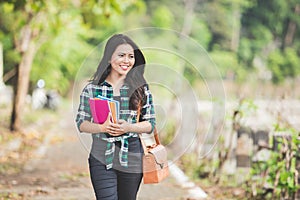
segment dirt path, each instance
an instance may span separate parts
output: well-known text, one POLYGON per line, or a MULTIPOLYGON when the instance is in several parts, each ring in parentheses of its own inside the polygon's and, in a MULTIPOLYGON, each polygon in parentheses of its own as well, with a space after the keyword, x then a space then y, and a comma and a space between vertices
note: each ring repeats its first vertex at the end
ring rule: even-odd
MULTIPOLYGON (((23 170, 20 174, 7 176, 1 183, 6 187, 0 187, 0 200, 10 199, 55 200, 90 200, 95 199, 88 173, 88 164, 87 162, 88 152, 79 138, 73 121, 73 117, 71 109, 62 112, 61 119, 57 124, 52 124, 48 130, 44 130, 47 134, 42 145, 35 151, 33 158, 26 163, 23 170)), ((184 200, 187 195, 187 191, 179 187, 174 178, 171 176, 162 183, 157 185, 142 185, 138 197, 139 200, 151 200, 155 199, 160 200, 184 200)))

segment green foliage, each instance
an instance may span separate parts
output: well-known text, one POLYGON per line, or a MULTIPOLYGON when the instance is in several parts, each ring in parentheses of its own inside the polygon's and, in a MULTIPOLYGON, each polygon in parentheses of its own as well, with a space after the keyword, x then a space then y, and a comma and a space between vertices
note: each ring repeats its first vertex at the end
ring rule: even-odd
POLYGON ((277 50, 271 53, 268 58, 268 66, 272 73, 272 81, 277 84, 282 82, 287 78, 293 78, 297 77, 300 73, 299 64, 300 64, 300 60, 296 50, 291 48, 288 48, 283 51, 277 50))
POLYGON ((282 70, 284 70, 285 66, 285 59, 284 57, 279 50, 278 50, 269 55, 268 64, 268 66, 272 73, 272 79, 274 83, 278 83, 282 82, 284 78, 284 73, 283 75, 282 70))
POLYGON ((249 116, 253 115, 253 113, 257 111, 258 107, 254 102, 252 99, 242 99, 239 105, 238 110, 241 115, 241 118, 249 117, 249 116))
POLYGON ((168 28, 172 27, 172 25, 174 21, 174 17, 172 13, 169 9, 168 7, 164 6, 160 6, 154 11, 152 21, 153 26, 163 28, 168 28))
POLYGON ((275 151, 271 151, 271 157, 265 162, 260 162, 256 163, 252 166, 252 170, 251 174, 254 178, 260 176, 260 178, 252 179, 254 185, 257 192, 257 196, 267 199, 281 199, 283 198, 288 199, 292 198, 296 191, 300 188, 297 180, 298 176, 297 162, 298 156, 300 149, 299 147, 300 143, 299 136, 299 132, 292 128, 282 128, 279 124, 275 124, 275 133, 285 133, 285 136, 277 136, 274 138, 272 146, 275 151), (272 194, 266 194, 265 187, 267 185, 273 190, 272 194))
POLYGON ((255 38, 254 42, 252 41, 253 48, 252 46, 252 48, 256 51, 261 50, 264 46, 268 44, 273 40, 273 36, 271 30, 267 27, 262 24, 257 24, 255 28, 256 29, 251 29, 251 33, 250 31, 251 36, 255 38))
MULTIPOLYGON (((163 144, 171 144, 173 139, 174 139, 176 132, 177 124, 177 120, 173 118, 168 118, 168 122, 167 120, 165 127, 164 128, 165 131, 161 133, 161 140, 163 144)), ((158 120, 160 120, 159 118, 158 120)))
POLYGON ((254 52, 253 54, 254 49, 252 41, 247 38, 241 38, 240 41, 239 48, 237 54, 239 62, 244 64, 244 68, 248 68, 251 67, 254 56, 254 52))
MULTIPOLYGON (((185 8, 186 2, 177 0, 171 2, 166 0, 156 1, 128 0, 124 1, 116 0, 105 0, 101 1, 87 0, 72 1, 64 0, 47 1, 43 0, 29 1, 17 0, 0 2, 0 40, 4 47, 4 73, 13 69, 19 64, 21 56, 15 44, 19 37, 21 28, 30 21, 38 37, 44 43, 38 51, 34 62, 31 80, 33 84, 39 77, 55 77, 62 85, 51 83, 54 81, 46 81, 49 87, 59 87, 61 92, 65 91, 73 80, 77 70, 90 49, 106 39, 114 33, 139 27, 152 26, 169 29, 183 30, 184 17, 188 14, 185 8), (36 68, 46 65, 50 66, 44 72, 36 68)), ((292 22, 299 28, 300 20, 295 10, 299 2, 295 0, 283 1, 279 0, 269 1, 245 0, 215 0, 211 1, 202 1, 193 7, 193 18, 190 36, 202 46, 209 51, 223 78, 232 78, 239 81, 247 81, 248 73, 255 73, 253 63, 255 57, 260 56, 272 72, 274 83, 281 83, 287 78, 296 78, 299 74, 299 49, 300 45, 299 38, 300 34, 297 28, 292 35, 292 43, 286 46, 284 42, 286 36, 290 30, 288 26, 292 22), (233 40, 238 41, 238 49, 231 49, 233 40)), ((184 66, 178 66, 178 58, 155 55, 154 59, 146 57, 150 60, 155 60, 160 56, 163 63, 173 67, 181 73, 192 83, 196 82, 201 77, 192 75, 197 74, 193 68, 184 66)), ((151 33, 145 33, 147 39, 154 43, 158 43, 166 48, 172 49, 179 42, 170 37, 151 38, 151 33)), ((188 48, 181 53, 187 54, 196 59, 198 55, 193 55, 193 49, 188 48)))
POLYGON ((191 85, 195 85, 196 81, 198 81, 202 79, 202 78, 196 68, 192 67, 193 66, 186 65, 184 68, 184 73, 183 71, 184 76, 189 82, 191 85))
POLYGON ((213 34, 213 39, 211 45, 213 51, 215 48, 219 49, 220 47, 224 49, 228 49, 229 47, 230 40, 231 36, 231 29, 229 21, 230 21, 230 9, 228 9, 228 2, 223 2, 216 0, 212 1, 210 1, 206 6, 206 12, 210 14, 205 19, 209 27, 209 28, 213 34))
POLYGON ((193 20, 193 25, 191 33, 191 37, 195 39, 199 44, 203 46, 203 48, 207 49, 212 38, 212 34, 208 27, 208 25, 203 21, 197 18, 193 20))
MULTIPOLYGON (((252 162, 250 176, 247 182, 247 192, 252 195, 252 199, 293 199, 293 196, 299 187, 298 181, 297 162, 300 161, 298 156, 300 149, 299 131, 298 131, 288 124, 278 116, 278 120, 274 126, 269 142, 270 148, 269 150, 271 155, 270 158, 265 161, 258 161, 252 162)), ((235 126, 239 127, 244 124, 243 120, 253 113, 257 108, 253 101, 249 99, 245 99, 240 102, 238 109, 237 108, 233 119, 235 126)))
POLYGON ((137 15, 143 15, 146 10, 144 2, 140 0, 133 0, 135 1, 129 0, 124 1, 116 0, 109 0, 101 1, 101 3, 97 3, 94 1, 88 0, 81 5, 80 12, 84 23, 90 30, 90 35, 91 33, 94 40, 98 41, 93 45, 97 45, 99 41, 105 39, 110 35, 118 31, 122 30, 127 29, 134 26, 135 28, 140 19, 137 15))
POLYGON ((41 47, 38 52, 32 68, 31 75, 31 80, 34 84, 41 78, 46 81, 46 87, 49 89, 57 89, 62 95, 69 91, 70 85, 70 81, 73 80, 77 72, 83 61, 90 51, 93 48, 86 43, 85 38, 81 35, 88 31, 82 24, 81 19, 77 15, 73 15, 73 16, 68 13, 61 13, 60 16, 61 23, 65 24, 64 28, 60 28, 53 39, 46 42, 41 47), (71 18, 64 22, 67 17, 71 18))
POLYGON ((216 64, 223 78, 227 79, 231 79, 239 81, 244 80, 245 80, 249 71, 247 72, 245 68, 241 65, 239 64, 237 56, 234 52, 224 51, 213 51, 209 54, 212 58, 212 59, 216 64))
POLYGON ((286 78, 294 78, 297 74, 294 66, 299 65, 299 61, 294 57, 299 57, 299 52, 290 50, 288 50, 289 48, 296 49, 297 42, 299 39, 299 30, 293 32, 290 28, 290 23, 294 23, 295 27, 300 25, 300 21, 296 19, 298 14, 295 10, 299 3, 295 0, 287 1, 274 0, 276 1, 258 1, 251 7, 244 12, 242 19, 243 32, 238 54, 241 61, 251 67, 254 56, 259 56, 265 58, 265 63, 267 63, 267 67, 272 71, 273 75, 272 81, 275 83, 280 83, 286 78), (293 35, 293 41, 288 47, 285 41, 288 34, 293 35), (292 57, 293 63, 288 63, 287 54, 292 57), (274 53, 274 49, 282 49, 280 50, 276 50, 274 53))
POLYGON ((287 124, 278 116, 278 120, 274 126, 272 137, 270 141, 271 152, 271 156, 267 161, 263 162, 264 161, 254 162, 252 165, 250 182, 251 180, 251 192, 253 196, 257 198, 270 199, 294 199, 296 191, 300 188, 298 181, 299 162, 300 160, 299 154, 300 150, 300 132, 291 126, 287 124))
POLYGON ((85 1, 71 2, 67 0, 53 1, 8 1, 0 3, 0 40, 3 44, 4 48, 4 73, 9 71, 18 66, 21 56, 16 42, 20 36, 22 27, 26 24, 29 24, 35 32, 35 42, 39 48, 35 57, 32 68, 30 79, 32 83, 31 85, 35 85, 36 81, 41 78, 45 79, 47 88, 55 89, 64 94, 69 91, 70 85, 73 81, 80 66, 93 47, 97 46, 100 40, 106 39, 108 33, 112 33, 124 26, 122 12, 129 8, 135 12, 143 9, 143 4, 139 1, 122 1, 122 5, 118 0, 106 0, 99 3, 91 0, 85 1), (90 47, 89 43, 94 45, 90 47))
POLYGON ((180 161, 181 166, 184 170, 186 174, 190 177, 195 180, 197 180, 200 178, 207 178, 212 170, 212 164, 205 160, 200 160, 196 154, 194 153, 186 153, 188 154, 184 154, 180 159, 181 163, 180 161))

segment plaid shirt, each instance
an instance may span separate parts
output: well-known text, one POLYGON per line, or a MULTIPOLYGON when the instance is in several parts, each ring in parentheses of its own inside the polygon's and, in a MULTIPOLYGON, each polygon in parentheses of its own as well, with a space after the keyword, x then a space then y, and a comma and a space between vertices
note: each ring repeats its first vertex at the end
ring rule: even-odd
MULTIPOLYGON (((88 103, 89 98, 93 98, 99 96, 103 96, 112 99, 113 97, 113 88, 108 82, 104 81, 101 85, 95 85, 91 83, 87 84, 83 90, 80 96, 80 102, 76 119, 78 129, 83 121, 87 120, 93 122, 90 109, 89 102, 88 103)), ((115 149, 115 141, 121 141, 121 146, 119 154, 119 159, 121 166, 128 167, 128 148, 129 144, 128 142, 128 138, 133 137, 138 137, 138 134, 130 132, 117 137, 113 137, 105 133, 101 133, 93 134, 93 137, 100 138, 108 142, 107 143, 105 154, 106 168, 108 169, 112 168, 115 149)), ((127 85, 123 85, 120 90, 120 118, 130 123, 136 123, 137 117, 137 110, 129 110, 129 100, 128 93, 129 89, 127 85)), ((153 131, 155 124, 155 118, 154 107, 152 99, 152 95, 148 87, 149 86, 144 86, 145 94, 147 98, 146 102, 143 106, 141 112, 142 116, 140 121, 148 121, 151 123, 152 129, 151 131, 153 131)))

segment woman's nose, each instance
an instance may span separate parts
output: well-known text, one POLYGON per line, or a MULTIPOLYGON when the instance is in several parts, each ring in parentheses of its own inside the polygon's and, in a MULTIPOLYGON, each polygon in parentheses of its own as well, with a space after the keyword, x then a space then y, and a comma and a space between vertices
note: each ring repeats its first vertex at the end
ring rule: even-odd
POLYGON ((128 61, 129 63, 129 59, 128 56, 124 56, 124 60, 123 61, 127 63, 128 61))

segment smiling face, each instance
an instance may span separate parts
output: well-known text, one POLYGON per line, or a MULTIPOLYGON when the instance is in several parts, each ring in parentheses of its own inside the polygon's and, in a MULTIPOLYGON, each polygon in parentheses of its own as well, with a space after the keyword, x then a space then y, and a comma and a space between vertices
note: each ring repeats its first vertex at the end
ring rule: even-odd
POLYGON ((134 50, 131 45, 127 44, 122 44, 117 47, 112 55, 110 65, 111 63, 111 75, 124 76, 128 75, 127 74, 132 68, 135 62, 134 50))

